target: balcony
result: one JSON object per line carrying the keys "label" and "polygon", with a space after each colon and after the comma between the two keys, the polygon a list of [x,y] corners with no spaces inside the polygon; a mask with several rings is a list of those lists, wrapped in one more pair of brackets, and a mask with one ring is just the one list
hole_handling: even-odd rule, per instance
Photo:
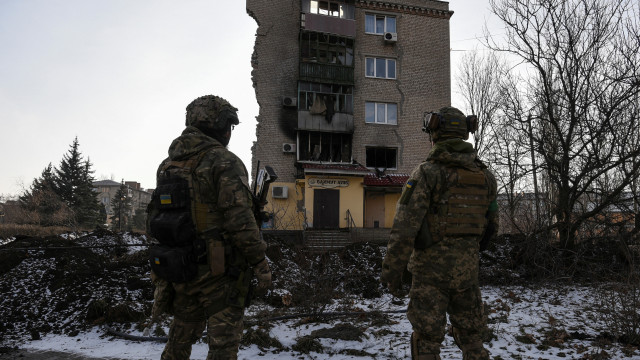
{"label": "balcony", "polygon": [[324,115],[320,115],[312,114],[308,111],[298,111],[298,130],[340,133],[354,133],[354,122],[352,114],[340,113],[334,113],[331,123],[326,120]]}
{"label": "balcony", "polygon": [[300,80],[304,81],[336,84],[345,85],[354,85],[354,68],[350,66],[331,64],[312,62],[300,62],[299,73]]}
{"label": "balcony", "polygon": [[308,13],[301,13],[301,27],[306,30],[314,31],[352,37],[356,37],[356,22],[352,19],[346,19],[323,15]]}

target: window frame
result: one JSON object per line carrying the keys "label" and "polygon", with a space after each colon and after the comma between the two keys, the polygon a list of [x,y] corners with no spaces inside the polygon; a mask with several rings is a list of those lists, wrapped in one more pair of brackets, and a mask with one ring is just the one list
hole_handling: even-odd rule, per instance
{"label": "window frame", "polygon": [[[355,6],[344,1],[334,0],[308,0],[303,3],[303,12],[316,15],[328,16],[343,19],[348,19],[353,20],[355,17]],[[326,8],[320,6],[326,4]]]}
{"label": "window frame", "polygon": [[[365,101],[365,124],[376,124],[383,125],[398,126],[398,103],[388,102]],[[395,122],[393,123],[390,122],[389,109],[390,104],[395,108]],[[378,121],[380,114],[378,113],[381,105],[384,105],[384,121]],[[368,121],[370,112],[368,108],[371,104],[373,107],[373,121]]]}
{"label": "window frame", "polygon": [[[302,130],[297,133],[298,158],[297,162],[316,163],[349,164],[353,159],[353,134],[345,133],[336,133]],[[320,153],[318,159],[311,159],[316,145]],[[340,161],[334,161],[339,157]]]}
{"label": "window frame", "polygon": [[[398,164],[398,147],[384,146],[365,146],[365,167],[375,169],[379,168],[391,170],[397,170]],[[393,151],[395,158],[394,163],[392,167],[387,166],[380,166],[380,164],[370,164],[369,161],[370,159],[368,155],[370,150],[376,150]],[[385,165],[389,165],[387,164],[387,155],[385,155]]]}
{"label": "window frame", "polygon": [[[383,35],[387,32],[397,33],[397,16],[391,15],[372,13],[365,13],[365,34],[379,35]],[[384,18],[384,26],[382,32],[378,32],[378,28],[377,23],[378,18]],[[368,26],[367,18],[373,17],[373,31],[367,31],[372,29]],[[393,29],[390,25],[387,19],[393,19]]]}
{"label": "window frame", "polygon": [[317,95],[322,95],[331,96],[333,100],[335,113],[343,113],[353,115],[354,111],[353,110],[354,103],[353,94],[353,85],[334,85],[305,81],[298,81],[298,110],[305,111],[309,111],[313,104]]}
{"label": "window frame", "polygon": [[[365,56],[365,77],[368,78],[382,79],[397,80],[397,60],[394,58],[390,58],[370,56]],[[384,61],[384,76],[378,76],[378,64],[380,61]],[[389,76],[391,63],[393,66],[393,77]],[[370,67],[370,60],[372,60],[373,68]],[[369,75],[371,71],[374,75]]]}
{"label": "window frame", "polygon": [[354,65],[354,40],[348,37],[330,34],[320,33],[312,31],[302,31],[299,38],[300,48],[300,58],[304,61],[315,61],[319,63],[353,67]]}

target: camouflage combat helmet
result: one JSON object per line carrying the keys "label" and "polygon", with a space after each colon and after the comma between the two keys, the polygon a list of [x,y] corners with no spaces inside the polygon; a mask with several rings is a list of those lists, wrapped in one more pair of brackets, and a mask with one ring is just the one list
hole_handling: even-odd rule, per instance
{"label": "camouflage combat helmet", "polygon": [[237,125],[239,121],[236,113],[238,109],[231,105],[224,99],[220,97],[212,95],[206,95],[196,99],[189,104],[186,109],[186,126],[193,126],[206,133],[215,133],[225,131],[229,125]]}
{"label": "camouflage combat helmet", "polygon": [[475,115],[465,116],[459,109],[448,106],[439,109],[437,113],[427,113],[425,116],[423,131],[428,132],[431,136],[434,142],[436,141],[455,138],[460,138],[466,140],[469,138],[469,133],[477,131],[477,118]]}

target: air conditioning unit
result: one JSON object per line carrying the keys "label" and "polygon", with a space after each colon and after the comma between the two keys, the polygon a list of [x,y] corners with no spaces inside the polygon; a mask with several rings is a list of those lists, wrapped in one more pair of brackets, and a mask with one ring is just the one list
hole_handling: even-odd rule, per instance
{"label": "air conditioning unit", "polygon": [[286,107],[297,107],[297,98],[295,97],[282,96],[282,105]]}
{"label": "air conditioning unit", "polygon": [[393,32],[385,32],[384,35],[384,40],[387,42],[397,42],[397,33]]}
{"label": "air conditioning unit", "polygon": [[273,186],[272,189],[272,196],[273,198],[284,199],[288,198],[288,187],[286,186]]}
{"label": "air conditioning unit", "polygon": [[282,146],[282,151],[285,153],[296,153],[296,144],[292,143],[283,143]]}

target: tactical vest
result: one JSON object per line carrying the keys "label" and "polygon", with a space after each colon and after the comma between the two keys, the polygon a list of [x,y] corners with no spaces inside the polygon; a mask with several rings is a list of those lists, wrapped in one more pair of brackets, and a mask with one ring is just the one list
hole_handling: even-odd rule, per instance
{"label": "tactical vest", "polygon": [[441,191],[432,193],[429,209],[415,242],[415,248],[424,249],[447,238],[470,237],[480,237],[486,229],[488,221],[486,217],[490,202],[489,186],[484,172],[480,168],[472,170],[460,168],[442,167],[441,172],[441,180],[443,185]]}
{"label": "tactical vest", "polygon": [[[195,170],[207,151],[201,151],[198,155],[182,161],[167,161],[158,172],[157,187],[154,191],[148,210],[149,216],[149,229],[150,235],[157,239],[161,244],[150,249],[150,261],[152,269],[159,276],[168,281],[181,283],[192,280],[198,273],[198,264],[209,263],[213,275],[218,275],[224,273],[225,266],[224,241],[216,229],[204,229],[210,213],[208,204],[202,203],[196,195]],[[206,239],[203,233],[207,230]]]}

